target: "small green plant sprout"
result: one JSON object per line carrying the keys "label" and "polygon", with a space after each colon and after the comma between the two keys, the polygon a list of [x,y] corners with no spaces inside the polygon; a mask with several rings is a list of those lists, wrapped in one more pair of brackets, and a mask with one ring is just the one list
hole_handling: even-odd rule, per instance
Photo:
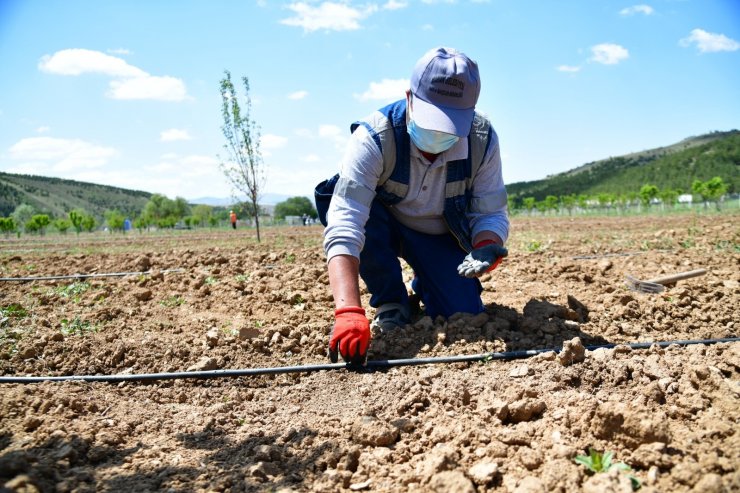
{"label": "small green plant sprout", "polygon": [[80,301],[81,295],[90,289],[91,285],[87,282],[74,282],[66,286],[60,286],[53,291],[60,296],[64,298],[70,298],[76,303]]}
{"label": "small green plant sprout", "polygon": [[525,248],[528,252],[533,253],[541,251],[543,249],[543,245],[540,241],[536,240],[530,240],[525,246]]}
{"label": "small green plant sprout", "polygon": [[[608,472],[614,469],[628,473],[632,471],[630,466],[623,462],[613,462],[614,453],[610,451],[602,453],[598,452],[592,448],[589,448],[589,455],[577,455],[574,460],[578,464],[583,465],[589,472],[594,473]],[[641,487],[641,483],[634,475],[627,474],[632,484],[632,489],[636,490]]]}
{"label": "small green plant sprout", "polygon": [[63,319],[61,322],[61,331],[63,334],[68,336],[73,335],[86,335],[86,334],[98,331],[98,326],[88,321],[84,321],[77,315],[73,320]]}
{"label": "small green plant sprout", "polygon": [[295,263],[296,259],[296,258],[295,254],[291,253],[287,255],[286,254],[285,261],[288,263]]}
{"label": "small green plant sprout", "polygon": [[265,321],[260,319],[261,320],[255,320],[254,323],[255,328],[261,328],[265,326]]}
{"label": "small green plant sprout", "polygon": [[28,313],[21,305],[13,303],[4,307],[0,307],[0,327],[4,326],[10,319],[11,317],[16,318],[22,318],[27,317]]}
{"label": "small green plant sprout", "polygon": [[244,283],[248,281],[249,279],[249,275],[247,274],[239,274],[235,276],[235,280],[240,283]]}
{"label": "small green plant sprout", "polygon": [[186,303],[185,299],[178,295],[170,295],[158,303],[161,305],[169,308],[173,307],[180,306]]}
{"label": "small green plant sprout", "polygon": [[212,276],[208,276],[205,280],[205,284],[210,285],[216,284],[218,281],[218,279]]}

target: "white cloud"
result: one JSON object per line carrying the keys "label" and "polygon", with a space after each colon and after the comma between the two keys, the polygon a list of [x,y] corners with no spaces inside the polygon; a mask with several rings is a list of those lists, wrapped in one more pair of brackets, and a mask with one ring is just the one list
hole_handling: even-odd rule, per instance
{"label": "white cloud", "polygon": [[164,101],[182,101],[187,99],[187,92],[184,83],[179,79],[167,76],[146,76],[141,77],[110,81],[109,86],[109,91],[105,94],[112,99],[125,100],[143,100],[148,99]]}
{"label": "white cloud", "polygon": [[320,161],[320,157],[318,155],[314,154],[310,154],[305,156],[302,160],[307,163],[318,162]]}
{"label": "white cloud", "polygon": [[260,145],[261,149],[271,150],[280,148],[284,147],[287,143],[288,139],[285,137],[272,134],[261,135],[260,141]]}
{"label": "white cloud", "polygon": [[371,82],[368,89],[363,93],[358,95],[356,94],[353,96],[360,101],[363,102],[371,100],[386,100],[390,101],[403,98],[406,90],[410,88],[410,81],[407,79],[384,79],[379,82]]}
{"label": "white cloud", "polygon": [[50,127],[46,126],[41,126],[36,129],[36,132],[41,134],[43,133],[47,133],[50,131]]}
{"label": "white cloud", "polygon": [[629,16],[633,15],[638,14],[650,15],[654,13],[654,10],[650,5],[640,4],[625,8],[620,11],[620,14],[624,16]]}
{"label": "white cloud", "polygon": [[421,29],[424,31],[432,31],[434,30],[434,26],[431,24],[425,24],[421,26]]}
{"label": "white cloud", "polygon": [[406,8],[408,5],[408,3],[403,1],[393,0],[388,0],[382,7],[382,9],[387,10],[396,10]]}
{"label": "white cloud", "polygon": [[57,52],[52,55],[44,55],[37,66],[41,71],[59,75],[77,76],[87,73],[99,73],[115,78],[109,82],[109,89],[105,96],[115,99],[124,100],[133,100],[148,99],[166,101],[181,101],[187,99],[187,92],[184,82],[178,78],[167,76],[154,76],[137,67],[131,65],[122,59],[98,51],[83,49],[65,49]]}
{"label": "white cloud", "polygon": [[191,140],[191,136],[189,134],[187,130],[173,128],[161,132],[160,137],[160,141],[165,142]]}
{"label": "white cloud", "polygon": [[121,55],[130,55],[131,51],[127,49],[123,48],[119,48],[115,49],[110,49],[106,51],[109,53]]}
{"label": "white cloud", "polygon": [[300,90],[289,94],[287,99],[296,100],[300,100],[305,98],[308,94],[308,92],[304,90]]}
{"label": "white cloud", "polygon": [[722,34],[712,33],[699,29],[694,29],[687,38],[680,40],[680,45],[685,47],[695,43],[700,52],[705,53],[727,51],[737,51],[740,47],[740,43]]}
{"label": "white cloud", "polygon": [[572,73],[579,72],[582,68],[579,66],[559,65],[556,69],[561,72],[565,72]]}
{"label": "white cloud", "polygon": [[16,161],[21,161],[20,166],[32,162],[36,166],[52,171],[70,171],[78,169],[93,168],[104,166],[112,158],[118,155],[118,151],[113,148],[96,145],[79,139],[66,139],[46,137],[32,137],[20,140],[9,149],[9,157]]}
{"label": "white cloud", "polygon": [[312,137],[312,134],[310,130],[305,128],[299,128],[294,131],[295,134],[300,137],[304,138],[308,138]]}
{"label": "white cloud", "polygon": [[617,44],[608,43],[604,43],[590,47],[593,55],[589,60],[608,65],[617,64],[623,60],[629,59],[629,53],[627,49]]}
{"label": "white cloud", "polygon": [[142,70],[129,64],[120,58],[108,55],[98,51],[83,49],[66,49],[57,52],[52,55],[44,55],[38,64],[39,69],[45,72],[60,75],[80,75],[84,73],[99,73],[116,77],[139,77],[148,75]]}
{"label": "white cloud", "polygon": [[342,132],[339,126],[327,124],[323,124],[319,126],[319,137],[326,138],[335,138],[341,135]]}
{"label": "white cloud", "polygon": [[356,9],[345,3],[325,1],[316,7],[305,2],[295,2],[286,7],[293,11],[295,16],[279,21],[283,25],[302,27],[306,33],[318,30],[341,31],[348,31],[360,29],[360,21],[377,11],[377,5],[373,4],[368,5],[364,10]]}

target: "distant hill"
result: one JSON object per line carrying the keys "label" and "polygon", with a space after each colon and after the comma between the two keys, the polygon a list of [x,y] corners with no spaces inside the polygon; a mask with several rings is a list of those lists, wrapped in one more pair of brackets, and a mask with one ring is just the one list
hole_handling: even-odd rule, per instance
{"label": "distant hill", "polygon": [[117,209],[125,215],[137,215],[148,201],[152,194],[148,192],[131,190],[109,186],[50,177],[4,173],[0,172],[0,216],[8,216],[19,205],[25,203],[34,207],[37,211],[56,217],[64,216],[73,209],[82,208],[98,218],[102,218],[105,211],[109,209]]}
{"label": "distant hill", "polygon": [[740,192],[740,131],[732,130],[727,132],[715,132],[685,139],[675,144],[588,163],[568,171],[539,180],[507,184],[507,193],[517,202],[526,197],[533,197],[537,200],[542,200],[549,195],[560,196],[572,194],[596,195],[600,193],[623,194],[637,191],[645,184],[652,184],[661,189],[678,189],[685,192],[690,191],[694,180],[706,181],[718,175],[728,184],[730,193]]}
{"label": "distant hill", "polygon": [[[728,184],[730,193],[740,192],[740,130],[716,132],[685,139],[675,144],[588,163],[565,172],[534,181],[512,183],[506,187],[510,197],[519,202],[526,197],[542,200],[549,195],[560,196],[572,194],[582,194],[593,196],[599,193],[621,194],[638,191],[645,184],[652,184],[661,189],[671,188],[689,191],[695,178],[704,181],[718,175]],[[146,192],[49,177],[0,173],[0,216],[8,216],[20,204],[27,203],[40,212],[56,217],[65,215],[74,208],[82,208],[100,220],[106,210],[117,209],[129,217],[137,216],[153,194]],[[189,202],[225,207],[232,205],[230,199],[204,197]],[[277,194],[264,194],[261,201],[262,208],[268,208],[290,197]]]}

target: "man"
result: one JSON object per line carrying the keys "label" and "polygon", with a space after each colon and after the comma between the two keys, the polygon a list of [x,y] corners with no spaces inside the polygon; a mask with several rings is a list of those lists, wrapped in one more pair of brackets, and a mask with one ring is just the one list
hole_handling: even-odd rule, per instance
{"label": "man", "polygon": [[441,47],[427,52],[415,65],[406,98],[386,106],[350,128],[353,132],[338,175],[316,187],[317,208],[324,213],[329,198],[324,239],[330,283],[335,303],[335,323],[330,340],[329,353],[333,362],[339,353],[348,363],[363,364],[371,336],[370,325],[361,304],[358,275],[362,277],[371,295],[370,305],[376,309],[374,324],[383,332],[411,322],[408,290],[403,282],[399,256],[415,271],[411,288],[423,303],[427,315],[448,317],[456,312],[481,313],[484,309],[480,296],[482,287],[477,277],[496,267],[508,253],[503,246],[508,236],[507,198],[501,172],[501,162],[497,136],[487,119],[474,111],[481,90],[477,64],[458,50]]}
{"label": "man", "polygon": [[230,221],[233,229],[236,229],[237,221],[237,217],[236,213],[232,210],[230,212]]}

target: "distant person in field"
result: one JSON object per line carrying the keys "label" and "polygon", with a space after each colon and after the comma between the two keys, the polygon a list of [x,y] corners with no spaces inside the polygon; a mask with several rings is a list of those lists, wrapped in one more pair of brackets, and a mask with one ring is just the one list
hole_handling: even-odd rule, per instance
{"label": "distant person in field", "polygon": [[362,364],[365,360],[371,336],[370,324],[360,300],[359,279],[361,275],[371,295],[369,303],[375,310],[374,324],[380,331],[390,331],[411,322],[412,312],[399,258],[403,258],[413,269],[414,277],[410,288],[423,305],[426,315],[448,317],[457,312],[476,314],[485,310],[481,298],[482,286],[477,277],[496,268],[507,253],[504,244],[508,236],[507,196],[503,180],[498,138],[488,119],[475,111],[481,85],[477,64],[462,52],[441,46],[428,52],[415,64],[406,96],[351,125],[352,135],[338,174],[318,185],[315,194],[321,220],[325,225],[324,246],[328,261],[329,279],[335,303],[335,321],[329,344],[329,357],[335,362],[340,354],[345,361]]}
{"label": "distant person in field", "polygon": [[230,212],[230,221],[233,229],[236,229],[237,225],[237,217],[236,213],[232,210]]}

